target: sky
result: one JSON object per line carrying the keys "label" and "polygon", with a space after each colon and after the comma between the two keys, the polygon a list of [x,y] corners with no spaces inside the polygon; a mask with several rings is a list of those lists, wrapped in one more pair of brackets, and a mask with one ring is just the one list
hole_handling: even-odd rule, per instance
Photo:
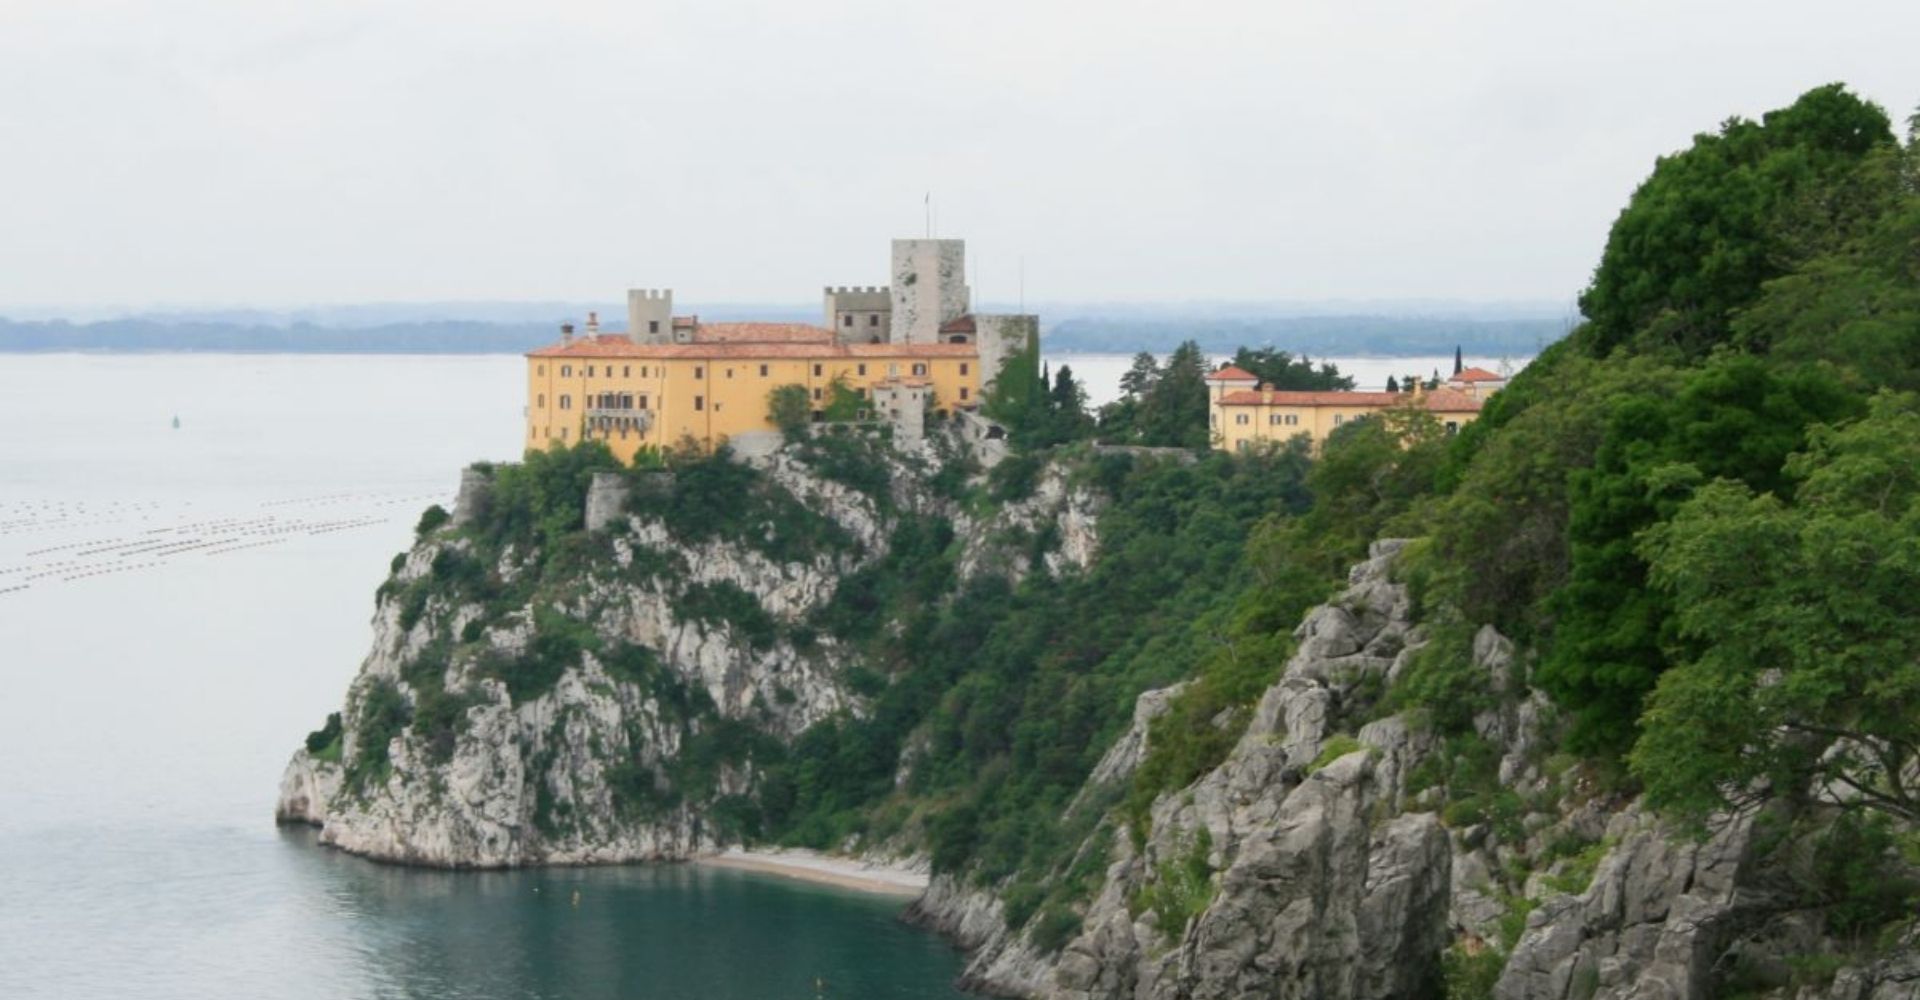
{"label": "sky", "polygon": [[673,287],[677,302],[812,302],[823,284],[883,284],[890,237],[925,234],[930,191],[939,235],[966,237],[976,299],[1133,302],[1415,299],[1568,302],[1589,277],[1611,220],[1656,159],[1732,115],[1757,116],[1814,86],[1842,80],[1902,121],[1920,102],[1920,2],[1539,2],[972,0],[966,3],[492,0],[0,0],[0,313],[30,307],[288,306],[366,302],[617,300],[625,287]]}

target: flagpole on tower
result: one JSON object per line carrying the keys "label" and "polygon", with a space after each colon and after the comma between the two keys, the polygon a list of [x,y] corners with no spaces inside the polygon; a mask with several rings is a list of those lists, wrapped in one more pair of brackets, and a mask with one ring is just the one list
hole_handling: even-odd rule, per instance
{"label": "flagpole on tower", "polygon": [[925,218],[926,234],[927,238],[931,238],[933,234],[931,199],[930,189],[926,193],[923,199],[923,211]]}

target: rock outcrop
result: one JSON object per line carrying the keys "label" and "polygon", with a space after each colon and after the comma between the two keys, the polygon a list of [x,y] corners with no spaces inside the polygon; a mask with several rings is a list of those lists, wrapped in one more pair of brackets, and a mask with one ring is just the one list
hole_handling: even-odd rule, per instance
{"label": "rock outcrop", "polygon": [[[672,473],[596,474],[585,495],[586,563],[560,587],[544,584],[513,608],[458,586],[462,564],[498,559],[494,575],[513,586],[538,575],[543,554],[523,546],[483,551],[469,534],[488,517],[495,485],[493,469],[467,471],[452,526],[424,537],[396,568],[375,614],[373,647],[348,693],[339,743],[319,751],[299,750],[287,766],[276,811],[279,820],[316,825],[323,843],[382,860],[445,867],[494,867],[686,858],[737,843],[738,833],[714,821],[715,806],[757,790],[751,761],[722,754],[691,789],[675,782],[687,746],[711,747],[738,725],[788,741],[821,719],[865,706],[847,682],[846,649],[808,624],[849,574],[885,558],[893,528],[903,516],[939,516],[953,523],[967,573],[1029,573],[1031,546],[1011,542],[1047,530],[1057,539],[1038,565],[1051,573],[1084,566],[1093,558],[1100,501],[1050,470],[1030,497],[982,516],[962,511],[927,486],[953,442],[931,437],[913,449],[880,451],[889,466],[891,495],[876,498],[825,476],[788,449],[751,460],[768,485],[842,531],[841,543],[778,559],[749,537],[684,538],[634,501],[674,490]],[[552,656],[542,614],[590,631],[600,656],[574,642],[548,675],[513,682],[502,667]],[[696,604],[717,594],[733,602],[716,614]],[[441,721],[429,734],[416,720],[424,715]]]}
{"label": "rock outcrop", "polygon": [[[907,914],[971,952],[961,985],[986,994],[1054,1000],[1467,997],[1507,1000],[1699,1000],[1728,993],[1793,1000],[1920,1000],[1920,922],[1874,949],[1835,940],[1786,831],[1810,827],[1783,802],[1716,818],[1705,835],[1673,829],[1556,753],[1555,709],[1528,685],[1529,654],[1490,626],[1422,624],[1396,569],[1405,543],[1383,539],[1350,574],[1344,591],[1299,622],[1289,658],[1257,701],[1211,719],[1232,748],[1184,787],[1160,790],[1140,820],[1113,805],[1153,752],[1154,724],[1187,695],[1189,681],[1138,695],[1131,723],[1100,756],[1064,819],[1091,831],[1072,859],[1086,885],[1042,919],[1014,903],[1011,884],[942,872]],[[848,676],[852,651],[810,625],[848,577],[885,559],[903,518],[939,518],[951,525],[954,576],[1080,573],[1098,559],[1102,500],[1060,466],[1043,467],[1020,498],[972,509],[929,487],[932,473],[971,424],[890,455],[890,490],[867,492],[823,475],[793,448],[771,448],[751,461],[769,485],[830,524],[840,542],[802,555],[733,536],[684,537],[645,504],[675,490],[673,475],[600,477],[584,499],[593,555],[565,587],[511,604],[446,583],[477,559],[511,584],[539,573],[539,552],[481,549],[473,533],[495,501],[491,475],[466,475],[452,526],[423,538],[397,567],[374,617],[374,646],[348,694],[337,744],[296,752],[281,783],[278,818],[320,826],[322,842],[380,859],[453,868],[672,859],[718,850],[738,841],[721,808],[760,789],[751,759],[713,752],[713,741],[730,732],[789,742],[828,717],[860,717],[870,708]],[[1437,657],[1480,693],[1446,733],[1395,693]],[[500,665],[544,661],[555,615],[594,634],[552,673],[530,680]],[[904,790],[934,741],[922,730],[904,740],[893,783]],[[728,614],[702,613],[691,595],[732,599]],[[680,775],[688,757],[707,761],[694,788]],[[881,847],[895,856],[923,851],[910,837]]]}

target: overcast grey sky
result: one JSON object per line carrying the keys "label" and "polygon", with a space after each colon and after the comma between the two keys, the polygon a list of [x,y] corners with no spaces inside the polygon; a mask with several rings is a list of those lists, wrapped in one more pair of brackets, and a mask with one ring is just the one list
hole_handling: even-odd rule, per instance
{"label": "overcast grey sky", "polygon": [[1613,215],[1656,158],[1731,114],[1758,115],[1825,81],[1844,80],[1903,120],[1920,99],[1920,2],[1252,2],[802,2],[211,0],[0,0],[0,310],[31,304],[290,304],[461,299],[610,299],[629,286],[673,286],[680,301],[808,301],[823,283],[882,283],[888,238],[923,230],[922,193],[933,190],[942,234],[968,237],[979,293],[1010,299],[1023,256],[1028,296],[1052,300],[1311,299],[1345,298],[1568,299],[1586,280]]}

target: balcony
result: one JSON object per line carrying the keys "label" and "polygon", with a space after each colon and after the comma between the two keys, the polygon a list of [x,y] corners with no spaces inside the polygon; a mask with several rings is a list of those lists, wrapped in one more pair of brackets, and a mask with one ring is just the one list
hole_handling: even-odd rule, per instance
{"label": "balcony", "polygon": [[651,429],[654,418],[654,410],[629,407],[590,407],[585,410],[586,430],[610,435],[619,432],[645,434]]}

